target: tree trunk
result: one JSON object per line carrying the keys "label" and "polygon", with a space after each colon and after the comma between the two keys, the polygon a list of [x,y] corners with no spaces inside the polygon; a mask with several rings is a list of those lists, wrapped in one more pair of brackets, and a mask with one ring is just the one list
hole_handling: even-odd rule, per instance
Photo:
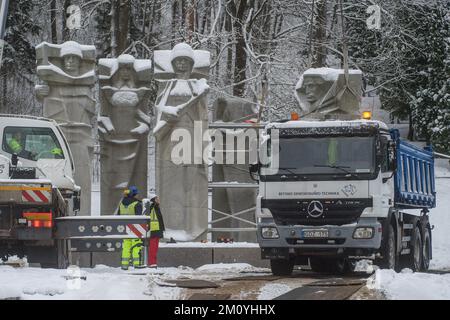
{"label": "tree trunk", "polygon": [[[227,63],[226,72],[227,74],[225,78],[225,85],[229,85],[234,82],[233,81],[233,72],[232,74],[233,66],[233,46],[230,44],[227,49]],[[225,18],[225,29],[228,35],[228,39],[226,40],[231,43],[233,39],[232,30],[232,20],[230,15],[226,13]],[[218,72],[219,74],[220,70],[220,68]]]}
{"label": "tree trunk", "polygon": [[71,0],[64,0],[63,6],[62,19],[62,40],[63,42],[71,40],[70,39],[70,31],[67,27],[66,25],[67,17],[67,10],[68,8],[71,4]]}
{"label": "tree trunk", "polygon": [[326,67],[326,59],[327,51],[325,46],[326,36],[327,14],[327,0],[316,0],[316,4],[314,8],[314,13],[315,19],[313,27],[313,41],[312,64],[311,62],[313,68]]}
{"label": "tree trunk", "polygon": [[113,57],[117,57],[118,55],[118,38],[117,40],[119,30],[118,29],[118,1],[120,0],[111,0],[111,10],[109,15],[110,15],[111,22],[110,26],[111,40],[111,56]]}
{"label": "tree trunk", "polygon": [[235,38],[236,42],[235,47],[235,55],[234,76],[234,80],[233,95],[243,97],[245,93],[245,82],[246,77],[247,57],[247,53],[245,49],[244,29],[245,17],[245,13],[247,10],[249,4],[245,1],[240,1],[237,9],[233,1],[229,1],[229,5],[234,18],[233,29],[234,27]]}
{"label": "tree trunk", "polygon": [[189,0],[185,3],[186,7],[186,11],[185,9],[186,15],[186,23],[185,21],[187,37],[187,38],[189,42],[192,38],[194,31],[195,33],[196,13],[196,9],[195,11],[196,5],[196,0]]}
{"label": "tree trunk", "polygon": [[172,31],[171,33],[172,37],[172,48],[175,44],[175,39],[177,30],[178,20],[177,16],[178,12],[178,0],[175,0],[172,6],[172,21],[171,25]]}
{"label": "tree trunk", "polygon": [[52,43],[56,44],[58,43],[57,34],[57,30],[56,11],[56,0],[52,0],[50,4],[50,11],[51,29],[51,35]]}
{"label": "tree trunk", "polygon": [[409,115],[409,125],[408,136],[408,140],[413,141],[414,141],[414,129],[413,118],[410,110]]}
{"label": "tree trunk", "polygon": [[131,0],[119,0],[119,5],[118,16],[119,14],[118,20],[119,18],[118,31],[119,29],[117,40],[118,43],[117,52],[118,55],[122,54],[128,46],[129,34],[129,28],[131,4]]}

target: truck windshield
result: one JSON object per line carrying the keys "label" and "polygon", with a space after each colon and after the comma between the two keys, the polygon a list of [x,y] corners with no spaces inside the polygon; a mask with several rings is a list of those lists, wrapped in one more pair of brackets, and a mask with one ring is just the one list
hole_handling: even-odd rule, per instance
{"label": "truck windshield", "polygon": [[279,169],[277,174],[321,175],[346,175],[355,176],[359,174],[369,174],[374,172],[374,151],[375,137],[364,137],[354,136],[352,137],[323,137],[313,138],[309,137],[301,138],[296,137],[288,138],[280,138],[279,149]]}
{"label": "truck windshield", "polygon": [[34,127],[36,128],[24,127],[6,127],[3,136],[2,149],[11,154],[15,153],[22,158],[34,161],[41,159],[64,159],[63,151],[55,134],[51,128],[42,128]]}

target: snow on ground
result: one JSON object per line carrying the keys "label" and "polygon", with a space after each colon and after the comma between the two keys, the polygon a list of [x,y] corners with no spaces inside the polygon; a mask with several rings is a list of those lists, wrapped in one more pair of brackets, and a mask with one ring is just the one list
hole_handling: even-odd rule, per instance
{"label": "snow on ground", "polygon": [[[43,299],[75,300],[80,299],[86,300],[97,299],[103,300],[114,299],[123,299],[140,300],[150,298],[144,294],[148,286],[148,282],[145,276],[127,274],[119,269],[113,270],[116,268],[74,269],[62,270],[34,268],[13,268],[9,266],[0,266],[0,299],[11,298],[18,298],[26,300]],[[86,281],[79,277],[86,277]]]}
{"label": "snow on ground", "polygon": [[260,293],[257,299],[260,300],[271,300],[288,292],[292,290],[293,288],[288,285],[284,284],[274,283],[268,283],[261,288]]}
{"label": "snow on ground", "polygon": [[450,269],[450,221],[450,171],[447,164],[447,168],[440,166],[436,167],[436,182],[437,204],[435,209],[430,210],[430,214],[431,224],[435,226],[432,232],[433,252],[433,257],[430,268],[435,269]]}
{"label": "snow on ground", "polygon": [[397,273],[392,270],[377,270],[375,274],[374,281],[370,286],[383,292],[387,299],[416,300],[450,300],[450,274],[439,275],[424,273],[414,273],[408,269],[404,269],[401,273]]}
{"label": "snow on ground", "polygon": [[[198,242],[185,242],[169,243],[161,242],[159,247],[166,247],[177,248],[181,247],[186,248],[259,248],[259,245],[257,243],[239,242],[224,243],[208,242],[204,243]],[[167,235],[165,235],[165,238],[167,238]]]}
{"label": "snow on ground", "polygon": [[[140,269],[124,271],[119,268],[114,268],[98,264],[94,269],[70,267],[66,270],[31,268],[33,267],[15,268],[8,266],[0,266],[0,299],[19,298],[24,300],[45,299],[68,300],[90,300],[94,299],[103,300],[117,299],[122,300],[173,300],[180,299],[183,289],[175,287],[158,285],[158,284],[168,284],[164,281],[181,278],[189,278],[216,281],[226,278],[240,276],[242,272],[249,273],[268,272],[268,269],[257,268],[245,263],[237,263],[233,264],[225,264],[205,265],[196,269],[185,266],[153,269]],[[274,291],[268,287],[266,295]]]}

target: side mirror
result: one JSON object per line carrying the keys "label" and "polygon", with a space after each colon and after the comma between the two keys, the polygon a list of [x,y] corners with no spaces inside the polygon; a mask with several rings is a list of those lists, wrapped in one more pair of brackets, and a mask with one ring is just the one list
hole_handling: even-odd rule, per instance
{"label": "side mirror", "polygon": [[75,212],[80,210],[81,206],[80,192],[75,192],[73,199],[73,211]]}
{"label": "side mirror", "polygon": [[12,166],[17,166],[18,162],[18,156],[15,152],[14,154],[12,154],[11,158],[11,162]]}
{"label": "side mirror", "polygon": [[397,168],[397,158],[396,145],[395,141],[389,141],[388,148],[388,170],[391,171],[395,171]]}
{"label": "side mirror", "polygon": [[259,173],[261,166],[261,164],[259,163],[255,164],[251,164],[249,167],[249,169],[250,175],[252,180],[257,181],[259,180],[258,175],[259,177]]}

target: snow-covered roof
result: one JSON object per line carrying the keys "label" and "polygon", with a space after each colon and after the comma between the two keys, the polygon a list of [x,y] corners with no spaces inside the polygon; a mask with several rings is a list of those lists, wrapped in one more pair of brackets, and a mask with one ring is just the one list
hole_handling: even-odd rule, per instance
{"label": "snow-covered roof", "polygon": [[54,120],[42,117],[37,117],[25,115],[6,115],[0,114],[0,122],[2,122],[6,125],[10,126],[29,127],[52,127],[57,125]]}
{"label": "snow-covered roof", "polygon": [[388,130],[388,126],[384,123],[380,121],[374,120],[366,120],[360,119],[362,120],[346,120],[348,121],[341,120],[309,121],[304,120],[283,122],[283,123],[278,122],[270,123],[266,125],[266,129],[277,128],[277,129],[300,128],[306,128],[329,127],[349,127],[347,126],[357,127],[363,125],[370,125],[379,126],[380,128]]}
{"label": "snow-covered roof", "polygon": [[21,184],[32,185],[36,184],[37,185],[48,184],[52,185],[52,181],[48,179],[0,179],[0,184]]}

